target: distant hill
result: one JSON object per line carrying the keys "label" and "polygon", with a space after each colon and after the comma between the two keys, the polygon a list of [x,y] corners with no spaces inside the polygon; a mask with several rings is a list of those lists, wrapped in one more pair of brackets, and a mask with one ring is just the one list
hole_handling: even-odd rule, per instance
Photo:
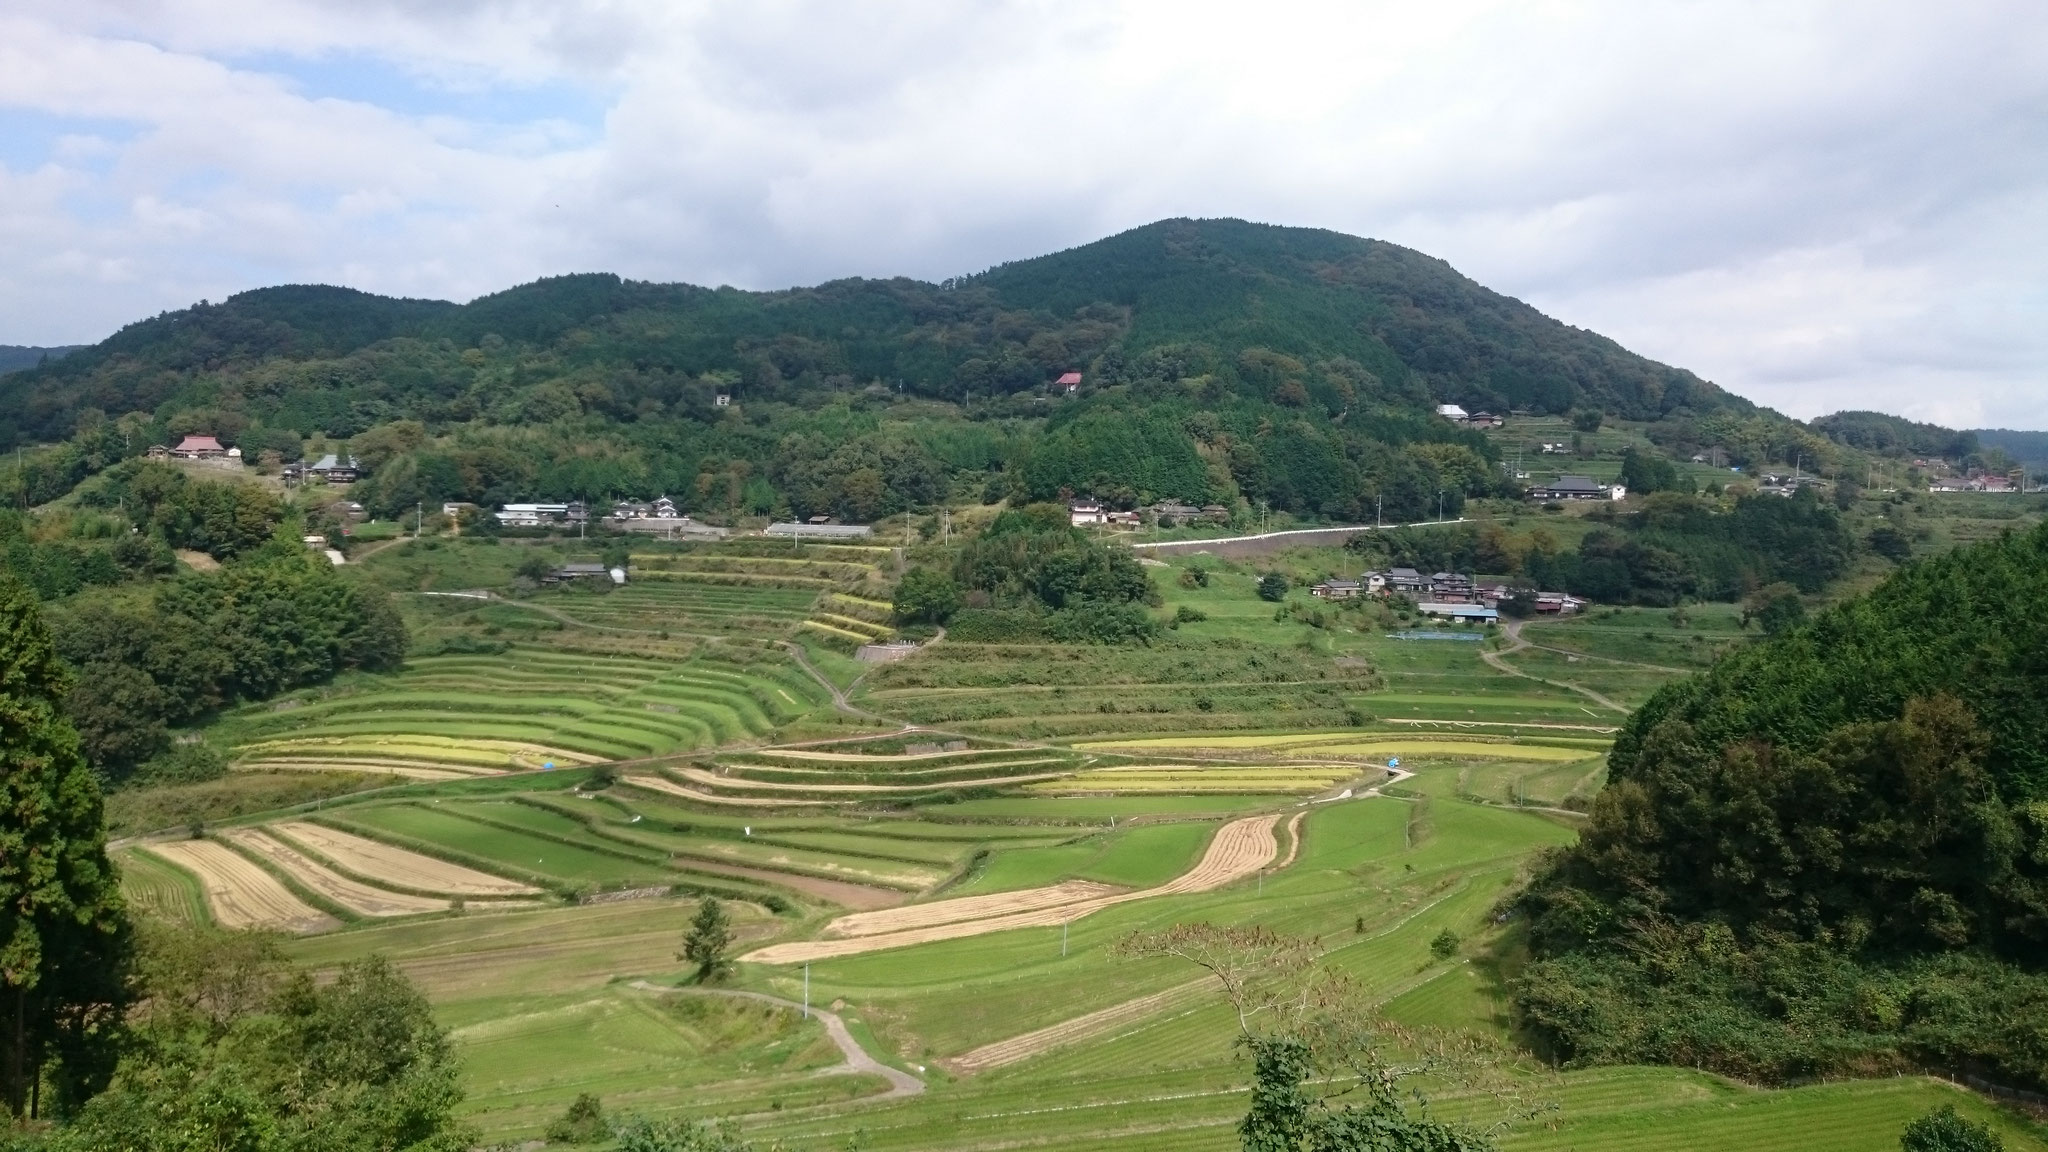
{"label": "distant hill", "polygon": [[1837,443],[1870,452],[1886,455],[1914,455],[1959,459],[1978,451],[1979,443],[1976,434],[1871,411],[1845,411],[1817,418],[1809,423],[1812,428]]}
{"label": "distant hill", "polygon": [[1970,433],[1984,447],[2001,449],[2031,470],[2048,471],[2048,432],[2001,429],[1979,429]]}
{"label": "distant hill", "polygon": [[[1583,406],[1643,420],[1685,410],[1756,409],[1688,372],[1645,359],[1594,333],[1568,327],[1466,278],[1440,260],[1395,245],[1328,232],[1224,220],[1166,220],[1058,254],[1010,264],[938,285],[909,280],[850,280],[773,293],[628,282],[607,274],[549,278],[459,305],[318,286],[265,288],[132,324],[99,345],[0,386],[0,440],[48,440],[65,434],[81,408],[152,410],[185,396],[198,403],[211,377],[242,375],[268,364],[335,360],[394,340],[447,341],[458,351],[489,342],[546,352],[565,373],[607,366],[694,376],[727,371],[743,380],[804,381],[843,391],[882,381],[907,393],[951,399],[1038,389],[1065,369],[1113,378],[1156,350],[1196,344],[1197,367],[1237,378],[1247,349],[1275,355],[1262,387],[1281,390],[1301,366],[1340,361],[1369,395],[1335,399],[1332,415],[1363,398],[1421,413],[1436,401],[1557,413]],[[391,414],[435,418],[425,393],[446,393],[460,362],[376,397]],[[359,398],[330,397],[273,411],[305,433],[359,431],[338,413]],[[345,372],[325,385],[329,392],[356,387]]]}
{"label": "distant hill", "polygon": [[84,346],[77,345],[44,347],[0,345],[0,374],[36,367],[46,359],[58,360]]}

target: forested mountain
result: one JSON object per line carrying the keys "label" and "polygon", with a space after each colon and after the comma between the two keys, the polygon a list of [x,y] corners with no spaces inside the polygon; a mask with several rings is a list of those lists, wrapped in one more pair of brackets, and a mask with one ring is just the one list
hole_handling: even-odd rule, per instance
{"label": "forested mountain", "polygon": [[1980,444],[1975,434],[1870,411],[1845,411],[1817,418],[1810,423],[1814,429],[1835,442],[1872,452],[1895,455],[1913,455],[1959,459],[1977,452]]}
{"label": "forested mountain", "polygon": [[[589,498],[667,492],[699,512],[824,512],[866,519],[963,493],[1046,499],[1067,488],[1121,500],[1258,501],[1311,516],[1353,516],[1383,500],[1387,516],[1433,513],[1437,491],[1481,495],[1501,483],[1485,439],[1431,416],[1434,403],[1555,413],[1581,408],[1638,419],[1754,418],[1759,410],[1686,372],[1649,361],[1471,282],[1437,259],[1375,240],[1227,220],[1167,220],[1072,250],[941,283],[855,279],[772,293],[631,282],[603,274],[550,278],[458,306],[309,285],[263,289],[133,324],[95,347],[0,381],[0,443],[96,440],[26,483],[31,502],[62,494],[104,459],[186,432],[214,433],[252,457],[352,442],[379,476],[363,492],[374,508],[438,499]],[[1050,387],[1066,371],[1085,374],[1077,395]]]}
{"label": "forested mountain", "polygon": [[0,374],[36,367],[46,360],[60,359],[83,346],[61,346],[45,347],[0,345]]}
{"label": "forested mountain", "polygon": [[1687,1062],[1776,1079],[1904,1062],[1967,1068],[2038,1088],[2048,1083],[2048,1044],[2036,1026],[2048,998],[2048,744],[2040,720],[2048,701],[2048,622],[2030,608],[2048,598],[2048,526],[1906,566],[1869,594],[1841,604],[1767,642],[1734,651],[1706,674],[1667,687],[1633,715],[1612,750],[1609,779],[1581,841],[1553,861],[1525,899],[1538,960],[1522,980],[1519,1001],[1527,1025],[1567,1059]]}
{"label": "forested mountain", "polygon": [[2009,456],[2032,470],[2048,470],[2048,431],[2024,431],[2005,429],[1980,429],[1969,432],[1983,447],[2000,449]]}

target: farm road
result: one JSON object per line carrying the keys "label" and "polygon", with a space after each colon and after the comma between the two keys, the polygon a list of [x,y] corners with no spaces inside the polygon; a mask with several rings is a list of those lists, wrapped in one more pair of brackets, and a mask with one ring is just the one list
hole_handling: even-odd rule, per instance
{"label": "farm road", "polygon": [[[873,1102],[919,1095],[925,1091],[925,1083],[914,1075],[878,1061],[868,1054],[853,1037],[842,1019],[835,1013],[812,1006],[808,1011],[823,1022],[829,1036],[846,1062],[821,1074],[869,1074],[883,1077],[892,1087],[881,1095],[866,1098],[861,1102]],[[803,1004],[767,994],[735,990],[670,988],[640,979],[629,986],[639,990],[668,994],[720,996],[751,1000],[800,1011],[804,1010]]]}
{"label": "farm road", "polygon": [[1520,651],[1537,647],[1521,635],[1522,621],[1512,621],[1505,626],[1506,635],[1514,642],[1497,653],[1482,649],[1480,654],[1483,661],[1497,670],[1510,675],[1555,687],[1563,688],[1583,695],[1607,708],[1627,715],[1631,709],[1593,690],[1568,682],[1550,680],[1516,668],[1502,658]]}

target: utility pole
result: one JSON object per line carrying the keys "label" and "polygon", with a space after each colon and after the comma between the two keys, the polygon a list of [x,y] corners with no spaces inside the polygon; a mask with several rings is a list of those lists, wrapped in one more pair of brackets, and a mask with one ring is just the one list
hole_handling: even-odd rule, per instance
{"label": "utility pole", "polygon": [[414,539],[416,540],[420,537],[423,521],[423,501],[416,503],[416,523]]}
{"label": "utility pole", "polygon": [[1384,499],[1383,494],[1378,494],[1376,498],[1375,526],[1376,530],[1383,526],[1383,503]]}
{"label": "utility pole", "polygon": [[810,965],[808,961],[804,966],[803,1005],[803,1019],[809,1020],[810,985]]}
{"label": "utility pole", "polygon": [[1062,920],[1062,940],[1061,955],[1064,959],[1068,954],[1068,932],[1070,920]]}

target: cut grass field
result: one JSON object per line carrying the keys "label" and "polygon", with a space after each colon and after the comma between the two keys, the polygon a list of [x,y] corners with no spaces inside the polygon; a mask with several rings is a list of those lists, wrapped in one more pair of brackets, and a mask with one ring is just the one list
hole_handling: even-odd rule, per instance
{"label": "cut grass field", "polygon": [[224,928],[306,932],[323,930],[338,925],[334,918],[307,903],[270,872],[226,846],[208,839],[155,842],[143,850],[192,875],[204,894],[210,919]]}

